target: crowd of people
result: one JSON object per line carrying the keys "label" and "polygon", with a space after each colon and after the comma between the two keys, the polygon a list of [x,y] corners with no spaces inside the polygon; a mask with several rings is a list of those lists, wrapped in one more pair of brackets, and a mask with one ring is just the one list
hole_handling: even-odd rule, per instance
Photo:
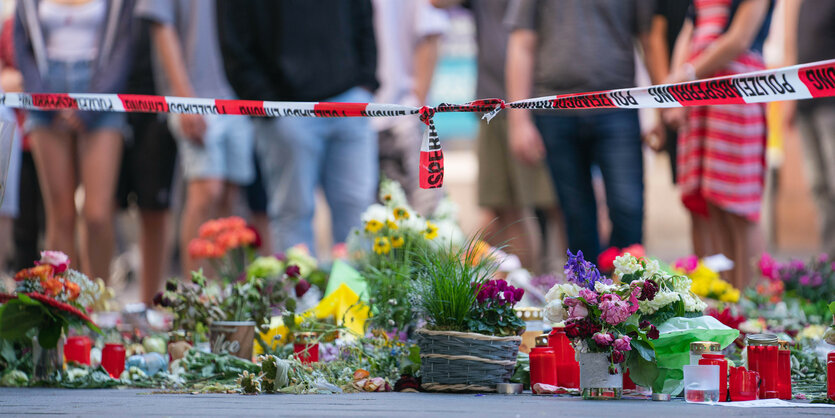
{"label": "crowd of people", "polygon": [[[677,82],[764,69],[763,45],[770,28],[776,0],[317,0],[213,0],[17,0],[13,16],[4,23],[0,43],[2,91],[161,94],[173,96],[288,101],[373,102],[424,106],[451,8],[465,7],[474,15],[477,71],[476,97],[510,99],[623,88],[635,85],[636,56],[642,60],[653,83]],[[60,250],[80,260],[85,274],[107,279],[114,251],[114,212],[131,204],[139,208],[142,300],[149,302],[170,270],[171,247],[168,241],[175,176],[182,179],[183,201],[176,241],[181,272],[201,267],[185,250],[204,220],[239,212],[244,200],[248,220],[259,230],[266,254],[300,244],[315,249],[313,227],[316,190],[321,189],[330,208],[333,243],[342,243],[375,198],[380,175],[400,181],[417,211],[430,214],[443,192],[418,189],[417,161],[422,127],[417,118],[250,118],[243,116],[183,114],[135,114],[64,111],[8,111],[3,117],[20,128],[0,217],[0,236],[14,236],[12,268],[28,266],[42,248]],[[740,288],[750,279],[750,260],[764,248],[759,223],[765,179],[766,117],[764,105],[729,105],[659,111],[657,127],[641,130],[637,110],[551,111],[512,110],[478,127],[478,204],[491,214],[485,226],[532,270],[540,272],[547,234],[564,235],[566,246],[593,258],[608,246],[623,248],[644,241],[644,146],[670,153],[673,173],[691,217],[694,252],[700,257],[721,252],[736,262],[727,279]],[[803,131],[813,192],[822,216],[824,250],[835,254],[835,103],[830,99],[810,101],[789,109]],[[828,0],[783,1],[787,4],[787,58],[798,63],[829,58],[834,45],[835,4]],[[601,238],[594,178],[602,178],[611,231]]]}

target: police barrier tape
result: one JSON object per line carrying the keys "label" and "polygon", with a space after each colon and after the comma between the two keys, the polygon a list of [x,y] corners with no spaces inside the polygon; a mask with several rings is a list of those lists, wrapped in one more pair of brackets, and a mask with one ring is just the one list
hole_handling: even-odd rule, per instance
{"label": "police barrier tape", "polygon": [[221,114],[263,117],[382,117],[418,115],[427,126],[421,143],[420,164],[420,187],[425,188],[440,188],[443,183],[443,154],[439,138],[433,122],[434,114],[440,112],[482,112],[488,121],[504,109],[533,109],[538,110],[561,109],[620,108],[630,109],[756,103],[786,100],[806,99],[835,96],[835,59],[781,68],[674,84],[532,98],[508,103],[500,99],[484,99],[458,105],[448,104],[421,108],[392,104],[312,102],[287,102],[248,100],[229,100],[146,95],[67,93],[7,93],[0,95],[0,105],[31,110],[77,109],[87,111],[136,112],[213,115]]}

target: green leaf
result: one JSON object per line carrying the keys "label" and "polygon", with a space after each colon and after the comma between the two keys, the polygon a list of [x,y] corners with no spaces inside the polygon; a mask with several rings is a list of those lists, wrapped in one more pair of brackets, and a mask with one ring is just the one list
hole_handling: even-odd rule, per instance
{"label": "green leaf", "polygon": [[835,315],[835,301],[832,301],[828,306],[829,309],[832,314]]}
{"label": "green leaf", "polygon": [[631,345],[638,353],[644,360],[651,362],[655,362],[656,357],[654,349],[651,344],[639,338],[636,338],[631,340]]}
{"label": "green leaf", "polygon": [[22,340],[27,338],[26,333],[33,328],[39,328],[43,321],[48,318],[44,313],[42,307],[29,304],[18,299],[11,300],[4,304],[4,308],[0,313],[0,338],[15,340]]}
{"label": "green leaf", "polygon": [[627,318],[624,324],[629,325],[634,325],[635,329],[639,328],[639,324],[640,314],[636,312],[636,313]]}
{"label": "green leaf", "polygon": [[646,387],[652,387],[659,375],[659,370],[654,360],[647,360],[642,356],[633,354],[626,360],[626,365],[629,369],[630,379],[638,385]]}
{"label": "green leaf", "polygon": [[38,343],[44,348],[49,349],[57,347],[58,340],[60,337],[63,326],[61,322],[53,319],[46,319],[39,328]]}

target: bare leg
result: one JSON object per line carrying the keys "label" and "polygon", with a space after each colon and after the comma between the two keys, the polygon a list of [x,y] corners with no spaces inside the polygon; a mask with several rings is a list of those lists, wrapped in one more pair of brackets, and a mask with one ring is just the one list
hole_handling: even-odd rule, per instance
{"label": "bare leg", "polygon": [[166,237],[169,221],[169,214],[167,210],[140,210],[141,223],[140,246],[142,257],[141,281],[142,285],[142,300],[147,306],[151,306],[154,296],[161,290],[169,251],[168,241]]}
{"label": "bare leg", "polygon": [[69,133],[45,128],[35,130],[30,134],[32,149],[44,202],[46,228],[44,245],[46,249],[52,250],[63,251],[73,260],[77,260],[77,254],[75,244],[75,230],[76,210],[74,202],[74,193],[77,186],[74,143]]}
{"label": "bare leg", "polygon": [[233,183],[224,182],[223,190],[223,194],[219,203],[219,212],[217,216],[230,216],[234,214],[234,211],[240,195],[240,187]]}
{"label": "bare leg", "polygon": [[[720,253],[732,259],[734,256],[734,233],[727,217],[727,212],[712,204],[708,203],[709,215],[707,221],[710,238],[709,240],[713,254]],[[733,281],[733,271],[727,271],[720,274],[723,279],[729,282]]]}
{"label": "bare leg", "polygon": [[711,240],[711,235],[709,218],[691,212],[691,234],[693,246],[693,252],[697,257],[702,258],[717,253]]}
{"label": "bare leg", "polygon": [[85,193],[82,215],[84,223],[84,234],[82,240],[82,264],[84,272],[93,278],[109,279],[109,269],[113,254],[114,244],[114,230],[113,219],[115,208],[115,191],[123,144],[120,132],[112,130],[101,130],[83,136],[79,144],[81,178]]}
{"label": "bare leg", "polygon": [[198,263],[188,255],[188,243],[198,235],[198,231],[201,224],[217,214],[217,206],[220,201],[223,188],[223,181],[216,179],[197,179],[188,182],[186,202],[181,220],[180,239],[181,267],[183,277],[187,275],[198,267]]}
{"label": "bare leg", "polygon": [[251,223],[261,237],[261,246],[257,253],[263,256],[268,256],[273,254],[273,250],[270,235],[269,218],[265,212],[253,212],[251,215]]}
{"label": "bare leg", "polygon": [[753,268],[752,266],[754,258],[764,250],[764,240],[758,223],[753,222],[743,217],[728,213],[727,216],[732,226],[732,233],[734,236],[734,248],[733,257],[735,265],[733,270],[732,283],[737,289],[743,289],[750,283],[753,276]]}
{"label": "bare leg", "polygon": [[5,216],[0,216],[0,272],[5,270],[10,258],[10,251],[12,240],[12,232],[13,218]]}

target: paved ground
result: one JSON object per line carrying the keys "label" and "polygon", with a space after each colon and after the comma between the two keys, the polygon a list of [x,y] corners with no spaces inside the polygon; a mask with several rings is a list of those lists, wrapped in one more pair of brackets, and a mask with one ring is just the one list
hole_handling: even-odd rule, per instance
{"label": "paved ground", "polygon": [[331,395],[264,395],[254,396],[232,395],[186,395],[154,394],[150,391],[136,390],[72,390],[50,389],[16,389],[0,388],[0,415],[22,415],[26,414],[86,416],[279,416],[321,417],[346,416],[373,417],[513,417],[592,416],[596,417],[699,416],[746,416],[811,415],[832,416],[833,410],[828,408],[759,408],[749,409],[714,406],[692,405],[679,400],[664,403],[636,400],[606,401],[583,401],[578,398],[563,398],[520,395],[515,396],[387,393]]}

